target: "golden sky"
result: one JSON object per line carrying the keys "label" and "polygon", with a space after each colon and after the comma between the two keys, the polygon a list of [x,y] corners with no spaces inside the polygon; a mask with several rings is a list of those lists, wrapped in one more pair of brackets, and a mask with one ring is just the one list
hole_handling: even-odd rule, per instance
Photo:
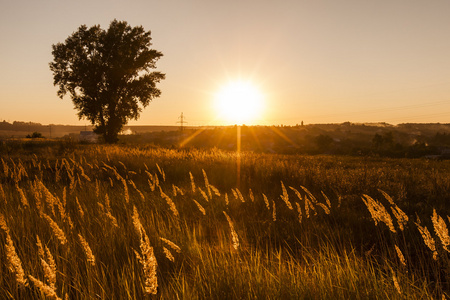
{"label": "golden sky", "polygon": [[157,64],[158,70],[166,73],[166,79],[159,86],[163,95],[151,103],[133,125],[175,125],[182,111],[189,125],[217,125],[231,122],[220,118],[213,98],[227,83],[239,80],[250,82],[264,97],[264,109],[247,124],[269,125],[307,123],[371,122],[403,123],[410,122],[450,122],[450,1],[384,0],[371,1],[349,0],[316,0],[312,1],[290,0],[206,0],[129,1],[97,0],[65,1],[1,0],[0,23],[0,121],[31,121],[46,124],[89,124],[84,120],[79,121],[69,96],[62,100],[57,97],[48,63],[52,60],[51,45],[63,41],[82,24],[89,26],[99,24],[105,29],[113,19],[124,20],[134,26],[141,25],[152,31],[153,47],[165,54]]}

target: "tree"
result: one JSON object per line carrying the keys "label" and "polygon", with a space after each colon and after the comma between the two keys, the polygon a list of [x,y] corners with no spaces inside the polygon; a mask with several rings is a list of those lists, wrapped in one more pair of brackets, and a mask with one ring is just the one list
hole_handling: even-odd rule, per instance
{"label": "tree", "polygon": [[130,27],[127,22],[114,20],[106,31],[98,25],[89,28],[85,25],[81,26],[63,42],[52,46],[52,52],[54,59],[50,64],[50,68],[53,73],[54,85],[59,87],[57,94],[61,99],[69,92],[80,119],[87,118],[95,127],[94,132],[102,135],[107,143],[116,143],[118,134],[130,119],[138,119],[140,113],[155,97],[159,97],[161,93],[156,84],[165,78],[165,74],[150,70],[156,68],[156,61],[164,54],[151,48],[151,31],[145,31],[142,26]]}
{"label": "tree", "polygon": [[39,132],[34,132],[30,135],[29,133],[26,137],[27,138],[43,138],[42,134]]}

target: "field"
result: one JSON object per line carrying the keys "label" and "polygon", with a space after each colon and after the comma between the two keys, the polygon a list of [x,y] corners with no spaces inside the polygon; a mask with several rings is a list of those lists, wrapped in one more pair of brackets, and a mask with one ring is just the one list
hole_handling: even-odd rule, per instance
{"label": "field", "polygon": [[[450,297],[449,223],[450,161],[432,161],[424,159],[394,159],[369,157],[285,155],[228,152],[220,150],[166,149],[141,145],[68,145],[60,144],[21,148],[2,154],[0,164],[0,298],[6,299],[351,299],[446,299]],[[237,160],[241,163],[238,176]]]}

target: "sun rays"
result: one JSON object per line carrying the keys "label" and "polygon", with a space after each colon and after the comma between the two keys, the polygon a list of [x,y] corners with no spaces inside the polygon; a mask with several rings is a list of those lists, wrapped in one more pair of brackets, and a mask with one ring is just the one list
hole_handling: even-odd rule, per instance
{"label": "sun rays", "polygon": [[237,125],[252,123],[255,119],[259,119],[263,110],[264,103],[264,97],[262,92],[253,84],[249,81],[239,80],[232,81],[220,88],[218,92],[215,94],[214,101],[215,108],[218,114],[218,118],[223,122],[229,124],[239,124]]}

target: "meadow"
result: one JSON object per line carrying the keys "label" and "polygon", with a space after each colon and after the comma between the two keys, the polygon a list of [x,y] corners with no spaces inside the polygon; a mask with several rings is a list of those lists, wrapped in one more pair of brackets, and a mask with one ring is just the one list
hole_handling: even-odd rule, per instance
{"label": "meadow", "polygon": [[[446,299],[450,297],[450,247],[449,226],[450,161],[369,157],[258,154],[250,152],[237,153],[223,150],[167,149],[142,145],[43,145],[36,147],[17,147],[14,151],[2,152],[0,166],[0,299],[306,299]],[[241,170],[237,176],[237,160]]]}

